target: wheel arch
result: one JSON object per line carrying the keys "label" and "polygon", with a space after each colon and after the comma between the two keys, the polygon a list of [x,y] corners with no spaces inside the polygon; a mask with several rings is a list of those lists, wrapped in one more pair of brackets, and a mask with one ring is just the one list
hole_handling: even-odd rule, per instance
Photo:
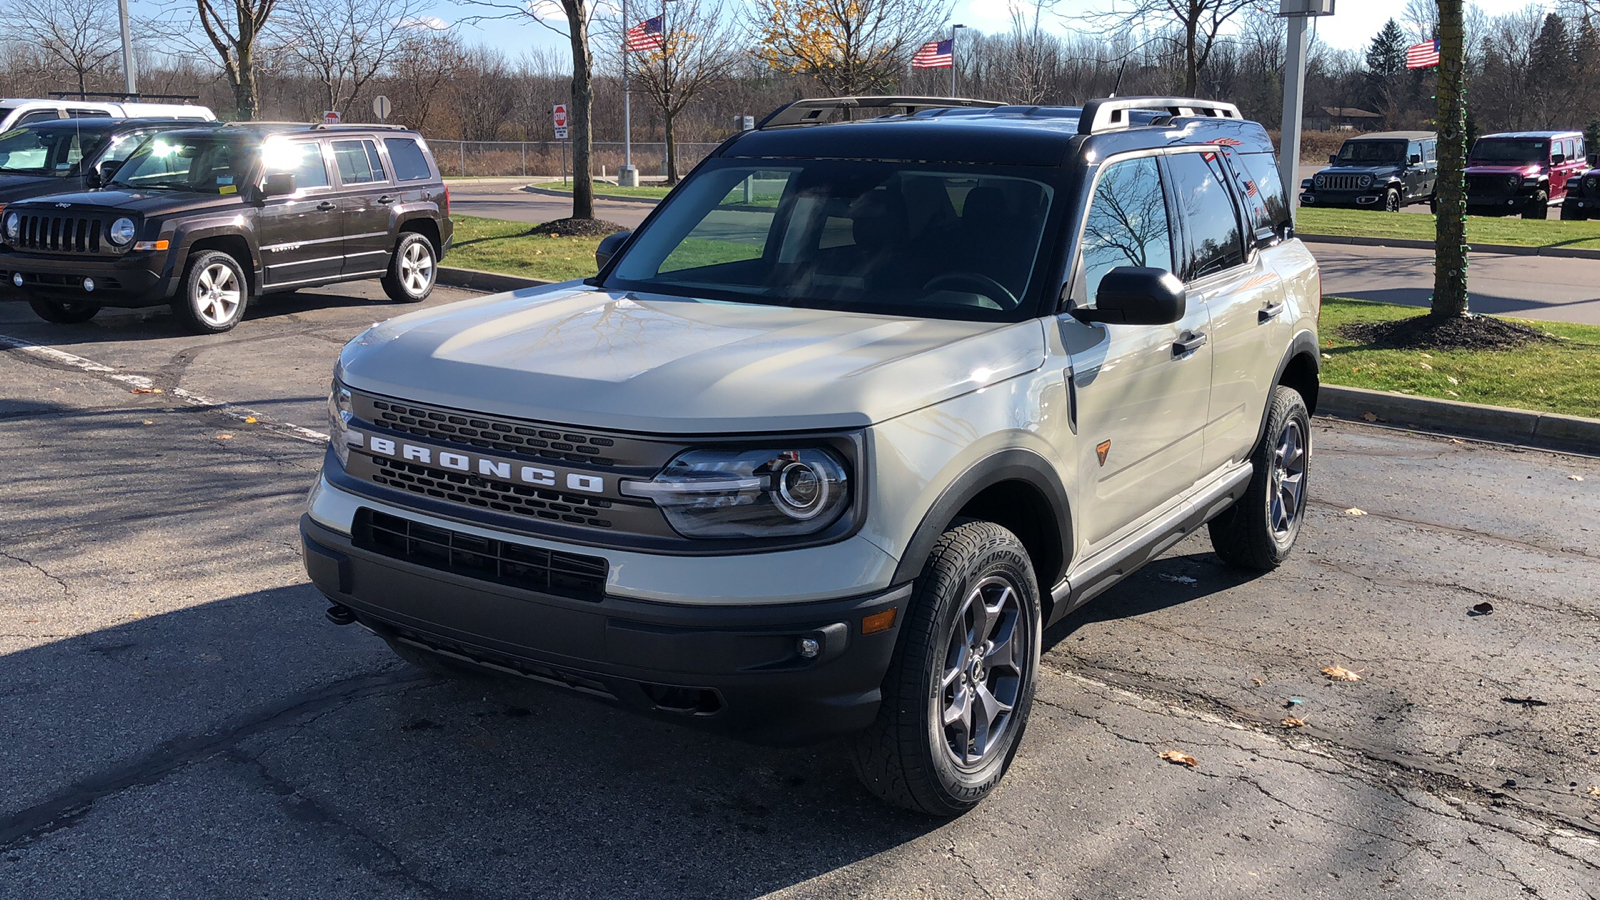
{"label": "wheel arch", "polygon": [[258,275],[249,243],[243,236],[235,234],[214,234],[195,239],[188,247],[183,271],[187,272],[189,263],[201,254],[212,251],[221,251],[232,257],[240,266],[249,284],[250,293],[253,297],[258,291]]}
{"label": "wheel arch", "polygon": [[[1272,383],[1274,387],[1282,385],[1292,388],[1301,395],[1309,413],[1315,414],[1320,388],[1320,353],[1315,336],[1310,331],[1302,331],[1297,334],[1279,363]],[[1258,443],[1265,433],[1271,412],[1270,398],[1263,411],[1257,438]]]}
{"label": "wheel arch", "polygon": [[397,242],[402,234],[409,232],[419,233],[428,239],[432,247],[435,259],[442,258],[442,237],[437,223],[430,217],[423,215],[414,215],[401,221],[398,225],[396,231],[396,238]]}

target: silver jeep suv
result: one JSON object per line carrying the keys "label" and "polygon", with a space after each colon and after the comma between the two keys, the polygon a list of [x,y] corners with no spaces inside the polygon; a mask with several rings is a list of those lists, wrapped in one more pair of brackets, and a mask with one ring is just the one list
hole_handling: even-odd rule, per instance
{"label": "silver jeep suv", "polygon": [[367,330],[344,348],[332,386],[332,442],[302,523],[306,565],[335,622],[366,625],[407,659],[430,668],[491,670],[562,685],[646,712],[771,743],[848,736],[861,780],[887,801],[948,816],[975,806],[1001,779],[1025,732],[1045,628],[1204,524],[1227,563],[1268,571],[1290,554],[1304,511],[1318,379],[1318,267],[1293,232],[1267,134],[1230,105],[1176,98],[1119,98],[1059,109],[905,97],[798,101],[722,145],[631,234],[606,240],[596,278],[476,299],[400,317]]}

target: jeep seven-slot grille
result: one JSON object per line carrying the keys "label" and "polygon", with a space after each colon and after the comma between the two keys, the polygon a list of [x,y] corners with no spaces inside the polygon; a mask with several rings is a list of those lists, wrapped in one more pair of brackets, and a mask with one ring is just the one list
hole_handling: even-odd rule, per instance
{"label": "jeep seven-slot grille", "polygon": [[1522,182],[1520,176],[1495,174],[1468,174],[1466,178],[1466,185],[1469,196],[1484,197],[1507,196],[1515,192]]}
{"label": "jeep seven-slot grille", "polygon": [[462,444],[508,453],[603,466],[615,465],[615,460],[601,454],[616,443],[611,438],[540,427],[517,421],[481,415],[439,410],[375,399],[376,423],[393,430],[443,442]]}
{"label": "jeep seven-slot grille", "polygon": [[461,504],[555,522],[609,529],[613,525],[604,512],[612,506],[612,502],[603,498],[578,496],[461,473],[443,471],[409,462],[374,456],[372,461],[376,468],[371,477],[375,483]]}
{"label": "jeep seven-slot grille", "polygon": [[1359,189],[1359,175],[1324,175],[1317,178],[1316,185],[1323,190],[1350,191]]}
{"label": "jeep seven-slot grille", "polygon": [[20,211],[19,234],[13,245],[16,249],[46,252],[73,253],[102,253],[111,249],[109,242],[103,240],[104,223],[98,216],[39,214]]}
{"label": "jeep seven-slot grille", "polygon": [[531,591],[596,602],[603,598],[610,565],[605,559],[518,544],[437,527],[364,508],[357,511],[353,532],[356,547],[420,566]]}

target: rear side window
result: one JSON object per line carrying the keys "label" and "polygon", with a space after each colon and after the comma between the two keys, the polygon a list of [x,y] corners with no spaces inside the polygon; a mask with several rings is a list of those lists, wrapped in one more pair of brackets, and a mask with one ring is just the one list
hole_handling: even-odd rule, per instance
{"label": "rear side window", "polygon": [[347,141],[335,141],[332,145],[341,180],[346,185],[369,183],[387,180],[374,142],[369,140],[349,140]]}
{"label": "rear side window", "polygon": [[1110,163],[1101,175],[1086,215],[1082,241],[1082,262],[1085,294],[1077,299],[1080,304],[1092,304],[1101,281],[1112,269],[1122,266],[1137,266],[1174,270],[1171,246],[1171,232],[1166,201],[1157,163],[1153,156]]}
{"label": "rear side window", "polygon": [[428,180],[433,176],[425,154],[416,140],[403,138],[389,138],[384,141],[397,181]]}
{"label": "rear side window", "polygon": [[1183,267],[1183,278],[1192,280],[1242,264],[1244,257],[1242,238],[1238,217],[1231,194],[1224,182],[1219,157],[1214,151],[1177,154],[1169,158],[1178,208],[1186,223],[1188,234],[1188,256]]}

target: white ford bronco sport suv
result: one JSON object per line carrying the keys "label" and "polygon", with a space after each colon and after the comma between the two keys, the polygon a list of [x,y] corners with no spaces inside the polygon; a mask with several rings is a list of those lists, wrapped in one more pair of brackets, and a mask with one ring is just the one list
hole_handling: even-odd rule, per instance
{"label": "white ford bronco sport suv", "polygon": [[1017,750],[1030,712],[1044,629],[1204,524],[1227,563],[1269,571],[1290,553],[1304,512],[1318,378],[1318,266],[1293,232],[1267,133],[1228,104],[1177,98],[1115,98],[1063,109],[915,98],[799,100],[720,146],[632,233],[603,243],[596,277],[461,302],[377,324],[344,347],[332,385],[332,442],[302,522],[306,567],[337,623],[361,622],[419,665],[495,670],[566,686],[636,709],[770,743],[847,736],[861,780],[883,799],[932,814],[958,815],[995,787]]}

